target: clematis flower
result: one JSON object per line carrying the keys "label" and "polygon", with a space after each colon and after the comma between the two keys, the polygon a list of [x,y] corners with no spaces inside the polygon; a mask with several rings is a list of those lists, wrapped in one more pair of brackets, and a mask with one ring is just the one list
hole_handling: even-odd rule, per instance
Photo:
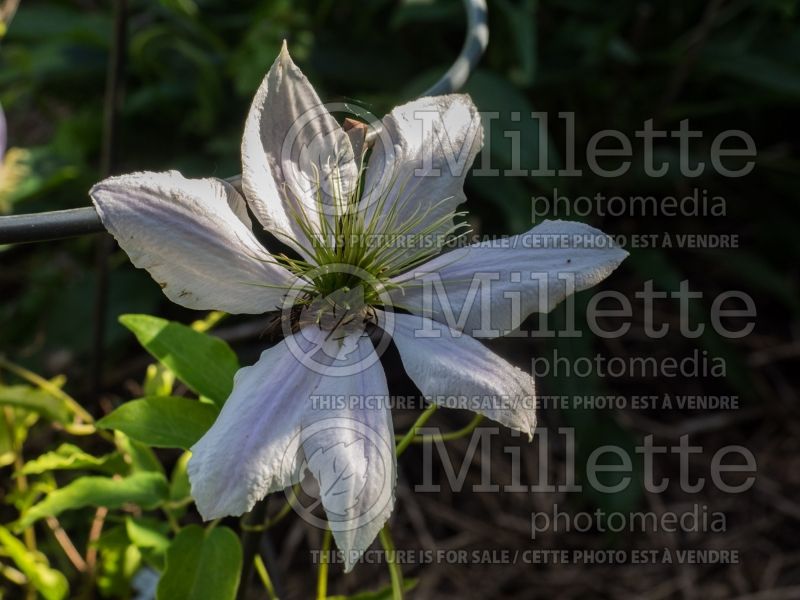
{"label": "clematis flower", "polygon": [[[549,311],[569,294],[592,286],[608,276],[626,256],[605,234],[582,223],[546,222],[519,236],[442,251],[446,241],[463,233],[458,206],[465,201],[463,181],[484,139],[478,111],[467,94],[422,98],[397,107],[383,121],[364,169],[363,127],[341,128],[284,47],[256,93],[246,122],[242,145],[241,194],[231,183],[215,178],[189,179],[176,172],[141,172],[107,179],[94,186],[90,193],[101,219],[136,266],[147,270],[171,300],[189,308],[251,314],[279,311],[285,337],[236,374],[233,389],[214,425],[193,448],[188,468],[193,497],[204,520],[243,514],[266,495],[298,483],[308,472],[318,485],[321,502],[348,571],[373,541],[393,510],[396,475],[395,443],[386,377],[378,356],[392,338],[408,375],[429,401],[445,406],[470,408],[506,426],[532,436],[535,426],[533,378],[487,349],[476,337],[496,337],[513,331],[531,313]],[[294,252],[270,253],[256,238],[248,208],[260,226]]]}

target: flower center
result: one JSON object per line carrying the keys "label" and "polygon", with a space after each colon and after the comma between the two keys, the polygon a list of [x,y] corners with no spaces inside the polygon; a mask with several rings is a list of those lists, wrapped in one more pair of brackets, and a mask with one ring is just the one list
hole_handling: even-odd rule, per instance
{"label": "flower center", "polygon": [[454,223],[456,219],[466,213],[441,209],[449,198],[434,202],[415,194],[416,186],[410,175],[403,181],[394,178],[366,203],[362,198],[364,171],[362,166],[357,185],[344,192],[335,162],[323,186],[317,176],[315,206],[304,205],[301,199],[286,205],[298,207],[293,217],[310,244],[303,249],[309,260],[292,259],[284,255],[278,257],[290,271],[309,283],[303,303],[309,316],[325,327],[361,315],[367,307],[384,304],[381,300],[387,290],[397,286],[390,279],[437,255],[448,239],[466,234],[466,225]]}
{"label": "flower center", "polygon": [[346,334],[361,331],[369,313],[369,306],[365,303],[364,288],[360,284],[353,288],[345,286],[326,296],[319,296],[313,299],[300,316],[299,323],[301,327],[310,324],[314,324],[326,331],[336,331]]}

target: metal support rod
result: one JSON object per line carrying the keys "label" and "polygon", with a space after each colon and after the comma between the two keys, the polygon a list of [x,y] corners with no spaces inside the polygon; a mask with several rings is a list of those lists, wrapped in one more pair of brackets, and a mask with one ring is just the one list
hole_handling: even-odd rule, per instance
{"label": "metal support rod", "polygon": [[26,242],[45,241],[84,235],[103,231],[103,225],[93,206],[88,207],[31,214],[25,214],[0,217],[0,243],[4,244]]}
{"label": "metal support rod", "polygon": [[462,88],[482,56],[488,44],[489,33],[487,20],[488,14],[485,0],[463,0],[467,19],[467,28],[465,40],[461,51],[456,60],[446,73],[432,86],[420,95],[422,96],[436,96],[454,92]]}
{"label": "metal support rod", "polygon": [[[0,244],[36,242],[53,240],[101,232],[104,228],[93,206],[82,208],[0,217]],[[458,90],[464,85],[475,66],[483,54],[488,43],[487,8],[485,0],[464,0],[467,22],[467,29],[464,44],[459,55],[448,71],[431,87],[420,96],[429,96],[447,94]]]}

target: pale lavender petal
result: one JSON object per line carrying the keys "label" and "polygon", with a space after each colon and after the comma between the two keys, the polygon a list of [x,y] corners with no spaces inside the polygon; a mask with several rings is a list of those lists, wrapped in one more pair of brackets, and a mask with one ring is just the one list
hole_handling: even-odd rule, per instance
{"label": "pale lavender petal", "polygon": [[[307,79],[291,59],[284,43],[280,54],[264,79],[254,98],[246,124],[242,144],[242,187],[253,211],[265,228],[308,258],[311,241],[296,220],[302,217],[315,232],[319,232],[322,219],[329,218],[334,196],[348,193],[355,188],[358,172],[349,138],[324,105]],[[318,203],[318,189],[321,193],[323,209]]]}
{"label": "pale lavender petal", "polygon": [[453,250],[420,265],[391,280],[402,287],[392,291],[391,296],[396,306],[427,316],[479,338],[491,338],[505,335],[519,328],[522,321],[533,312],[548,312],[569,295],[596,285],[610,275],[628,255],[606,234],[583,223],[560,221],[546,221],[526,233],[495,241],[488,241]]}
{"label": "pale lavender petal", "polygon": [[[374,219],[378,219],[382,226],[377,229],[392,233],[402,232],[405,237],[403,243],[410,247],[393,261],[396,265],[415,253],[415,247],[423,248],[440,234],[446,233],[454,224],[453,217],[447,219],[466,198],[463,191],[464,180],[483,142],[483,129],[477,109],[468,95],[453,94],[418,99],[396,108],[383,119],[383,132],[377,137],[368,165],[360,208]],[[428,231],[431,225],[441,218],[442,223]],[[430,236],[426,239],[417,238],[423,231]]]}
{"label": "pale lavender petal", "polygon": [[222,310],[227,312],[259,314],[278,308],[286,291],[296,280],[257,240],[250,229],[244,201],[231,185],[218,179],[187,179],[175,171],[162,173],[142,172],[108,178],[95,185],[90,193],[103,224],[127,253],[134,265],[147,270],[172,301],[189,308]]}
{"label": "pale lavender petal", "polygon": [[529,374],[505,361],[472,337],[437,322],[416,315],[396,314],[392,338],[400,354],[406,372],[428,401],[444,407],[472,410],[508,427],[532,436],[536,425],[534,380]]}
{"label": "pale lavender petal", "polygon": [[[262,497],[298,482],[307,468],[319,484],[320,496],[338,547],[347,555],[346,570],[350,569],[382,528],[393,507],[396,472],[391,416],[386,401],[388,394],[385,376],[368,337],[358,332],[344,339],[311,325],[264,352],[256,365],[239,370],[235,379],[234,388],[214,425],[193,448],[188,467],[193,497],[204,520],[245,513]],[[370,399],[378,404],[362,404]]]}
{"label": "pale lavender petal", "polygon": [[[191,449],[192,453],[188,468],[193,497],[204,520],[245,513],[267,494],[281,490],[299,481],[301,464],[298,460],[301,444],[300,433],[303,416],[311,409],[311,398],[321,377],[307,368],[291,350],[285,339],[262,353],[258,362],[237,372],[233,389],[214,425]],[[321,335],[307,331],[307,335]]]}
{"label": "pale lavender petal", "polygon": [[388,404],[388,389],[383,369],[367,336],[356,334],[352,339],[357,347],[346,356],[342,355],[336,361],[337,369],[347,365],[361,365],[354,374],[342,377],[333,374],[324,376],[316,392],[317,408],[303,418],[303,446],[309,469],[319,484],[321,498],[336,544],[344,555],[345,571],[350,571],[366,549],[370,546],[392,512],[396,479],[395,448],[391,414]]}

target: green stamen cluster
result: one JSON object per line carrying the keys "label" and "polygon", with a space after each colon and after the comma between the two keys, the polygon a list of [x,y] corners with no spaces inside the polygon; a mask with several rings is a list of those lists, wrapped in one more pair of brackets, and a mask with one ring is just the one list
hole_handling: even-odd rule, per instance
{"label": "green stamen cluster", "polygon": [[[303,250],[313,260],[295,259],[282,255],[276,257],[283,265],[299,277],[309,282],[306,298],[310,304],[315,298],[327,298],[342,290],[349,291],[360,286],[364,306],[381,305],[380,293],[395,285],[390,283],[391,278],[428,260],[440,252],[445,239],[468,234],[465,224],[454,224],[454,219],[467,213],[447,211],[433,218],[449,197],[431,205],[419,201],[406,219],[400,217],[401,209],[416,201],[414,188],[406,197],[410,177],[399,186],[395,176],[382,194],[368,206],[361,207],[363,168],[360,172],[356,189],[348,193],[341,189],[338,168],[333,171],[330,202],[327,204],[318,173],[316,173],[316,210],[320,217],[318,225],[310,219],[300,199],[286,204],[293,207],[291,215],[312,246]],[[405,240],[409,243],[397,244],[395,240]],[[434,238],[438,243],[429,243]]]}

